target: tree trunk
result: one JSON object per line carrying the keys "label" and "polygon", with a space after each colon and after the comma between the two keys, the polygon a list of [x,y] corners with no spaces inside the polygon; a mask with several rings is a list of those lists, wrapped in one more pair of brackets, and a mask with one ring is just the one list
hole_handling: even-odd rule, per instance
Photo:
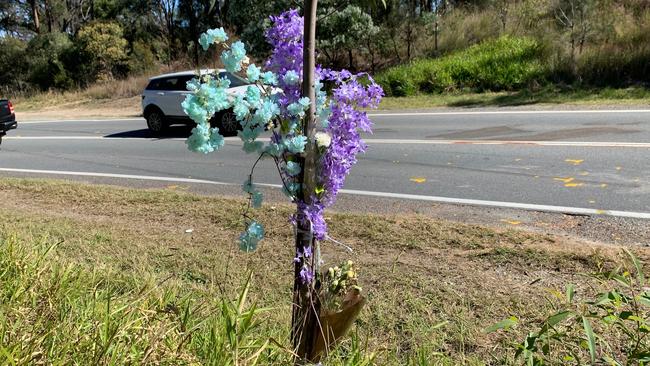
{"label": "tree trunk", "polygon": [[38,11],[38,7],[36,3],[36,0],[30,0],[30,6],[31,8],[33,21],[34,29],[37,34],[40,34],[40,23]]}
{"label": "tree trunk", "polygon": [[[317,357],[314,353],[315,342],[320,330],[319,321],[320,305],[316,291],[316,278],[310,283],[305,283],[300,276],[301,269],[305,266],[317,274],[319,270],[319,249],[313,237],[311,223],[298,216],[296,236],[296,253],[304,252],[304,248],[311,248],[313,255],[309,258],[303,258],[294,266],[294,280],[292,322],[292,339],[294,350],[296,354],[295,365],[303,365],[309,363]],[[306,115],[303,134],[308,138],[302,166],[302,191],[299,198],[309,205],[316,186],[316,148],[314,140],[315,128],[315,41],[317,0],[305,0],[304,13],[304,34],[303,75],[302,96],[310,98],[311,103]],[[302,215],[299,210],[296,215]]]}
{"label": "tree trunk", "polygon": [[50,4],[48,0],[44,0],[44,5],[47,23],[48,28],[48,32],[51,33],[53,28],[53,19],[52,10]]}
{"label": "tree trunk", "polygon": [[348,49],[348,57],[349,67],[350,71],[354,71],[353,60],[353,54],[352,49]]}

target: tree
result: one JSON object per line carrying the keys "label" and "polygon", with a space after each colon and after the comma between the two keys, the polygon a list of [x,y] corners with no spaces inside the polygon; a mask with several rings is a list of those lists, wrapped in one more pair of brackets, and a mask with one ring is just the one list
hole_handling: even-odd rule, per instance
{"label": "tree", "polygon": [[88,25],[82,28],[77,35],[77,39],[80,44],[82,49],[86,54],[91,55],[95,65],[98,80],[109,80],[113,79],[113,69],[118,62],[126,59],[126,50],[127,42],[123,37],[122,27],[118,24],[113,22],[97,22]]}
{"label": "tree", "polygon": [[586,40],[592,29],[592,17],[595,7],[595,0],[559,0],[556,4],[554,12],[557,23],[564,31],[568,39],[570,50],[570,59],[571,71],[576,75],[577,69],[576,55],[577,51],[581,53],[583,49]]}
{"label": "tree", "polygon": [[349,5],[341,11],[327,10],[331,15],[324,17],[319,26],[319,49],[327,56],[330,65],[338,60],[340,53],[346,54],[349,70],[355,70],[353,55],[354,50],[361,50],[360,46],[364,46],[379,33],[379,28],[374,25],[371,16],[361,10],[358,6]]}

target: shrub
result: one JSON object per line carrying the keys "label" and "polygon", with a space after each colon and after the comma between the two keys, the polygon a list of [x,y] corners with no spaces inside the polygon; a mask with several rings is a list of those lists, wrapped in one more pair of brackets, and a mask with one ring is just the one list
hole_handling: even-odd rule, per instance
{"label": "shrub", "polygon": [[383,88],[387,96],[391,96],[400,97],[413,95],[417,92],[417,88],[413,81],[413,77],[409,72],[409,67],[399,67],[378,76],[377,81]]}
{"label": "shrub", "polygon": [[68,74],[61,57],[72,49],[73,45],[68,35],[61,33],[49,33],[35,36],[28,44],[26,52],[29,68],[29,81],[44,90],[54,87],[55,88],[66,89],[71,88],[74,84],[73,80]]}
{"label": "shrub", "polygon": [[515,89],[536,81],[544,80],[546,73],[543,63],[545,56],[544,49],[534,39],[505,36],[495,40],[486,41],[462,51],[458,52],[436,59],[426,59],[415,61],[408,65],[390,69],[378,75],[377,79],[388,95],[397,96],[411,95],[418,91],[424,93],[434,93],[456,88],[470,88],[478,90],[490,90],[494,91]]}
{"label": "shrub", "polygon": [[554,313],[538,324],[521,324],[515,316],[504,320],[487,329],[488,333],[502,329],[509,331],[512,327],[525,326],[533,326],[535,330],[529,332],[523,341],[512,343],[512,350],[516,358],[522,357],[527,365],[561,364],[566,365],[599,364],[620,365],[647,365],[650,361],[650,344],[647,338],[650,333],[650,295],[649,284],[639,259],[626,249],[628,259],[625,264],[611,271],[593,275],[600,283],[597,295],[592,297],[585,296],[581,298],[573,285],[568,285],[564,293],[552,292],[561,302]]}
{"label": "shrub", "polygon": [[27,71],[27,65],[19,60],[25,60],[26,43],[20,39],[9,37],[4,38],[0,38],[0,94],[8,93],[11,91],[15,92],[24,89],[24,76]]}
{"label": "shrub", "polygon": [[98,22],[84,26],[77,35],[77,39],[84,52],[92,56],[97,74],[98,80],[109,80],[113,78],[113,68],[120,62],[126,60],[126,50],[127,42],[123,37],[123,30],[119,24],[112,22]]}

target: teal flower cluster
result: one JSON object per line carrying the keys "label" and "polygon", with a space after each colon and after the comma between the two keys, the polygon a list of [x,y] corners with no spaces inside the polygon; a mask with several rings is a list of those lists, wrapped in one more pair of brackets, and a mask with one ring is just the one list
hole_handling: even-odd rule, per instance
{"label": "teal flower cluster", "polygon": [[[209,122],[216,113],[230,108],[241,126],[238,136],[243,142],[242,151],[272,158],[280,171],[283,181],[284,192],[295,202],[302,187],[300,180],[301,166],[298,162],[305,151],[308,141],[302,130],[302,121],[311,102],[309,98],[301,98],[299,91],[301,79],[301,67],[294,69],[288,68],[277,74],[273,71],[263,69],[254,64],[249,64],[245,45],[241,42],[237,41],[229,45],[225,43],[228,38],[222,28],[207,31],[198,41],[205,50],[212,44],[221,44],[223,48],[220,59],[229,73],[241,73],[250,84],[243,93],[229,94],[230,79],[204,75],[187,83],[187,89],[193,93],[188,95],[182,105],[184,111],[197,124],[186,143],[191,151],[206,153],[214,152],[225,145],[224,139],[217,128],[212,128]],[[248,223],[246,230],[239,236],[239,247],[245,251],[253,251],[264,236],[264,227],[244,214]],[[251,208],[256,209],[262,206],[263,194],[252,184],[252,176],[241,186],[249,198],[250,204],[246,212]],[[317,82],[317,113],[326,117],[327,99],[321,82]],[[260,136],[267,130],[271,131],[271,137],[268,143],[261,141]]]}
{"label": "teal flower cluster", "polygon": [[204,51],[208,51],[207,50],[211,44],[222,43],[228,40],[228,36],[223,28],[219,28],[217,29],[213,29],[209,30],[201,35],[199,39],[199,43],[202,47]]}
{"label": "teal flower cluster", "polygon": [[231,73],[238,72],[242,70],[242,63],[247,59],[245,45],[241,41],[237,41],[231,45],[230,49],[223,52],[221,56],[221,60],[226,70]]}
{"label": "teal flower cluster", "polygon": [[264,229],[262,225],[255,221],[251,221],[248,226],[245,232],[242,233],[239,238],[239,245],[241,250],[248,252],[254,251],[257,247],[258,243],[263,239],[264,235]]}

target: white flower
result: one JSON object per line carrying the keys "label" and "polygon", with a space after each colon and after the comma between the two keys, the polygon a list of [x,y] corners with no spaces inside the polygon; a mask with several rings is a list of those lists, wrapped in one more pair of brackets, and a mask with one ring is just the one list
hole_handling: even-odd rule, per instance
{"label": "white flower", "polygon": [[332,138],[330,134],[325,132],[318,132],[315,134],[315,138],[317,146],[326,148],[330,146]]}

